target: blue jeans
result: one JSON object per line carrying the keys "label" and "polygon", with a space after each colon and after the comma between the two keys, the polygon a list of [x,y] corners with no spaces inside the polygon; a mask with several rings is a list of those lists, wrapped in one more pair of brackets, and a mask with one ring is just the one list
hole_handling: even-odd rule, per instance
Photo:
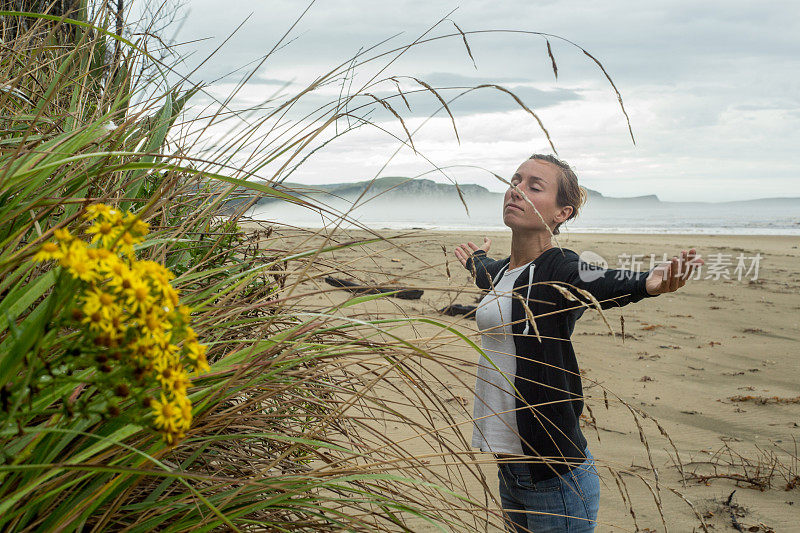
{"label": "blue jeans", "polygon": [[585,452],[587,460],[566,473],[552,478],[533,483],[526,463],[499,463],[499,479],[501,503],[506,516],[506,528],[513,533],[529,532],[538,533],[581,533],[594,531],[599,505],[600,483],[593,457],[587,448]]}

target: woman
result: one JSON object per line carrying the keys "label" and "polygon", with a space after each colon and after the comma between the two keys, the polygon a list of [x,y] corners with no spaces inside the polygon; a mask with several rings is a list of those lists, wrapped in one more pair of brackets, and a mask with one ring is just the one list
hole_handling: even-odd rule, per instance
{"label": "woman", "polygon": [[683,287],[696,266],[703,263],[693,248],[648,272],[606,270],[580,261],[576,252],[554,246],[550,239],[563,223],[575,217],[587,197],[570,166],[552,156],[536,154],[519,166],[503,199],[503,221],[512,231],[511,256],[498,261],[486,257],[492,241],[486,237],[481,248],[471,242],[459,245],[454,254],[474,274],[478,286],[489,291],[478,306],[476,317],[484,353],[478,367],[475,395],[473,446],[495,454],[498,460],[501,499],[509,531],[558,532],[593,531],[599,506],[599,478],[578,421],[584,405],[579,369],[570,339],[576,321],[590,304],[605,309],[632,303]]}

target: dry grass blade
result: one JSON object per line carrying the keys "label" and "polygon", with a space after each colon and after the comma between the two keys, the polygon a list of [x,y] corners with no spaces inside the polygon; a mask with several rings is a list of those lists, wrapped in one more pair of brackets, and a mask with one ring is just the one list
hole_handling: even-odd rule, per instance
{"label": "dry grass blade", "polygon": [[603,73],[611,85],[614,90],[621,108],[626,120],[632,142],[635,146],[635,139],[632,130],[630,119],[625,109],[621,94],[611,78],[599,60],[586,50],[581,47],[582,52],[596,63]]}
{"label": "dry grass blade", "polygon": [[461,36],[467,52],[469,56],[473,63],[474,68],[477,69],[477,66],[465,34],[458,25],[455,21],[451,20],[451,21]]}
{"label": "dry grass blade", "polygon": [[536,321],[535,317],[532,312],[530,308],[526,302],[521,298],[523,306],[528,321],[531,325],[534,331],[534,334],[539,342],[541,343],[541,338]]}
{"label": "dry grass blade", "polygon": [[[661,500],[660,493],[653,489],[653,488],[649,481],[644,478],[643,476],[639,475],[639,477],[642,482],[648,489],[654,499],[655,505],[658,510],[661,521],[665,532],[668,531],[666,520],[663,511],[663,504]],[[658,482],[656,477],[656,486],[658,486]]]}
{"label": "dry grass blade", "polygon": [[456,191],[463,206],[464,206],[466,214],[469,215],[469,209],[465,199],[462,191],[458,183],[456,181],[455,185]]}
{"label": "dry grass blade", "polygon": [[636,532],[640,531],[636,515],[627,485],[619,473],[610,467],[606,467],[616,483],[619,492],[624,504],[632,518]]}
{"label": "dry grass blade", "polygon": [[614,337],[615,333],[608,320],[604,313],[600,303],[595,296],[588,291],[577,287],[572,286],[574,290],[583,296],[591,301],[600,315],[603,321],[606,325]]}
{"label": "dry grass blade", "polygon": [[475,87],[475,89],[484,88],[494,88],[511,96],[516,102],[520,106],[534,118],[545,135],[550,146],[555,154],[558,155],[558,152],[554,145],[549,133],[541,120],[536,113],[532,110],[514,93],[510,90],[497,84],[482,84]]}
{"label": "dry grass blade", "polygon": [[406,106],[409,111],[411,111],[411,109],[408,101],[405,96],[405,95],[400,86],[399,81],[396,77],[392,77],[388,79],[390,79],[394,82],[398,92]]}
{"label": "dry grass blade", "polygon": [[460,139],[457,128],[456,124],[455,119],[449,107],[446,102],[438,92],[429,84],[423,80],[419,79],[413,76],[412,79],[429,91],[437,98],[444,108],[450,117],[454,132],[457,140],[460,145]]}
{"label": "dry grass blade", "polygon": [[558,68],[554,56],[552,52],[550,40],[546,38],[546,43],[547,53],[551,61],[552,68],[557,81],[558,73]]}
{"label": "dry grass blade", "polygon": [[571,301],[576,301],[574,302],[580,301],[574,294],[565,287],[563,287],[556,282],[554,282],[549,284],[549,286],[558,291],[566,300]]}
{"label": "dry grass blade", "polygon": [[763,492],[774,487],[789,491],[800,486],[800,470],[798,466],[796,454],[782,448],[773,442],[774,449],[766,450],[757,444],[752,451],[736,450],[727,442],[714,452],[701,451],[709,456],[707,460],[693,459],[688,465],[693,469],[687,473],[687,478],[702,484],[709,484],[712,480],[721,479],[733,481],[737,487],[746,487],[756,489]]}
{"label": "dry grass blade", "polygon": [[370,97],[390,112],[394,116],[400,121],[401,125],[405,132],[410,146],[415,154],[417,151],[414,145],[412,136],[406,126],[405,122],[399,114],[394,110],[390,104],[383,99],[379,98],[371,93],[364,93],[365,95]]}
{"label": "dry grass blade", "polygon": [[675,489],[671,487],[667,487],[668,490],[682,499],[692,510],[695,516],[698,520],[700,522],[700,526],[704,532],[709,533],[709,528],[705,521],[703,517],[697,509],[693,502],[692,502],[683,494]]}

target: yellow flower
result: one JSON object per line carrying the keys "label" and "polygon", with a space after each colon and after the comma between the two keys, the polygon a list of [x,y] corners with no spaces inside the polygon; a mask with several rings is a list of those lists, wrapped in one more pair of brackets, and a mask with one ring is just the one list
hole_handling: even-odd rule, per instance
{"label": "yellow flower", "polygon": [[207,372],[211,369],[204,354],[199,356],[195,362],[195,370],[197,374]]}
{"label": "yellow flower", "polygon": [[190,326],[186,326],[185,331],[185,339],[184,344],[185,354],[189,359],[195,370],[198,374],[211,370],[206,358],[207,346],[198,342],[196,333],[194,331]]}
{"label": "yellow flower", "polygon": [[168,311],[172,311],[179,306],[179,299],[178,290],[173,288],[169,285],[165,285],[163,292],[163,298],[162,303]]}
{"label": "yellow flower", "polygon": [[111,215],[111,213],[115,209],[105,204],[99,203],[87,206],[83,215],[82,215],[85,219],[89,220],[93,220],[99,217],[104,219],[108,219]]}
{"label": "yellow flower", "polygon": [[161,264],[157,262],[149,260],[141,260],[136,263],[135,267],[140,271],[146,273],[152,277],[158,278],[161,283],[165,283],[174,278],[174,274]]}
{"label": "yellow flower", "polygon": [[153,303],[153,298],[151,294],[150,289],[145,282],[138,278],[131,276],[130,280],[130,287],[123,292],[126,298],[125,302],[131,314],[138,313],[145,314]]}
{"label": "yellow flower", "polygon": [[68,245],[74,238],[68,230],[63,228],[54,230],[54,236],[61,244]]}
{"label": "yellow flower", "polygon": [[133,258],[134,254],[134,249],[133,245],[139,242],[141,242],[142,238],[135,238],[130,232],[124,231],[114,245],[116,251],[118,251],[131,258]]}
{"label": "yellow flower", "polygon": [[118,340],[122,339],[125,335],[125,331],[126,329],[122,315],[117,309],[102,325],[104,327],[104,331],[108,334],[111,339]]}
{"label": "yellow flower", "polygon": [[152,283],[156,293],[161,294],[165,300],[164,304],[171,310],[175,308],[178,304],[177,290],[170,285],[170,280],[174,278],[174,275],[162,265],[153,261],[138,261],[131,266],[133,270],[143,277],[146,277]]}
{"label": "yellow flower", "polygon": [[191,403],[185,395],[179,395],[168,399],[162,392],[160,401],[156,400],[152,400],[150,405],[154,416],[153,424],[155,428],[161,432],[164,439],[167,443],[171,445],[185,436],[185,431],[189,429],[192,420]]}
{"label": "yellow flower", "polygon": [[63,258],[63,252],[60,246],[53,242],[45,242],[33,256],[33,261],[45,261]]}
{"label": "yellow flower", "polygon": [[161,395],[161,401],[155,400],[151,400],[151,406],[154,416],[154,426],[158,429],[166,433],[179,433],[179,428],[184,426],[183,417],[183,411],[178,403],[173,400],[167,399],[163,393]]}
{"label": "yellow flower", "polygon": [[110,257],[116,258],[114,259],[110,259],[107,272],[110,278],[108,286],[117,292],[123,292],[131,287],[135,278],[130,268],[121,260],[117,256],[112,254]]}
{"label": "yellow flower", "polygon": [[125,231],[122,235],[121,239],[122,245],[131,247],[135,244],[142,242],[143,238],[134,236],[131,232]]}
{"label": "yellow flower", "polygon": [[94,204],[86,208],[82,218],[90,222],[85,239],[77,239],[66,229],[54,230],[55,241],[43,243],[32,257],[34,261],[56,260],[72,276],[87,283],[78,292],[79,309],[73,309],[71,316],[82,324],[87,339],[102,347],[111,348],[103,361],[97,356],[101,372],[110,372],[109,359],[131,365],[137,386],[149,388],[157,384],[161,390],[160,400],[153,400],[149,405],[153,418],[153,426],[170,445],[184,437],[192,422],[192,405],[186,393],[191,384],[189,372],[193,370],[199,373],[209,370],[206,354],[207,347],[200,343],[190,325],[192,309],[180,303],[179,291],[172,286],[173,274],[160,263],[152,261],[137,261],[134,255],[134,246],[142,242],[150,230],[149,225],[135,215],[105,204]]}
{"label": "yellow flower", "polygon": [[117,256],[105,248],[87,248],[87,254],[90,259],[95,262],[97,270],[103,273],[107,273],[115,262],[119,260]]}
{"label": "yellow flower", "polygon": [[168,365],[173,364],[177,364],[179,360],[178,354],[179,350],[178,346],[170,342],[171,334],[167,333],[160,333],[153,336],[154,341],[153,348],[153,352],[159,360]]}
{"label": "yellow flower", "polygon": [[89,326],[90,330],[98,332],[104,331],[107,327],[106,320],[102,313],[98,310],[87,313],[84,310],[84,317],[81,322]]}
{"label": "yellow flower", "polygon": [[172,329],[172,323],[168,320],[166,316],[159,314],[156,309],[152,308],[145,313],[139,315],[141,322],[142,331],[144,334],[157,335],[162,334],[167,330]]}
{"label": "yellow flower", "polygon": [[99,220],[90,226],[86,233],[92,235],[91,244],[99,241],[101,246],[108,248],[118,239],[120,232],[120,228],[114,225],[113,223],[106,220],[99,219]]}
{"label": "yellow flower", "polygon": [[70,243],[68,248],[64,251],[63,255],[60,259],[60,263],[73,277],[88,282],[94,282],[99,278],[98,273],[93,266],[87,253],[87,249],[85,243],[79,240],[75,240]]}
{"label": "yellow flower", "polygon": [[195,340],[187,340],[184,346],[186,349],[186,354],[193,362],[201,358],[205,360],[205,356],[207,349],[206,345],[201,344]]}
{"label": "yellow flower", "polygon": [[125,227],[135,238],[140,240],[136,242],[140,242],[141,238],[149,233],[149,224],[139,219],[138,216],[129,212],[123,217],[122,223]]}
{"label": "yellow flower", "polygon": [[170,445],[174,444],[185,437],[185,433],[179,431],[177,432],[163,432],[163,436],[166,442]]}
{"label": "yellow flower", "polygon": [[105,320],[111,320],[113,316],[119,315],[121,311],[115,297],[111,293],[105,292],[98,288],[87,290],[83,297],[84,304],[83,309],[84,314],[90,314],[98,310]]}
{"label": "yellow flower", "polygon": [[[180,305],[177,309],[178,315],[182,322],[186,324],[190,323],[191,317],[191,312],[192,312],[191,308],[185,305]],[[187,327],[188,332],[190,328]]]}
{"label": "yellow flower", "polygon": [[192,406],[191,402],[186,395],[178,395],[175,399],[181,410],[183,427],[182,425],[182,430],[188,430],[191,424],[192,418]]}
{"label": "yellow flower", "polygon": [[165,365],[160,362],[153,367],[156,373],[156,378],[161,385],[162,389],[174,394],[185,395],[188,387],[190,383],[188,375],[184,369],[179,365]]}
{"label": "yellow flower", "polygon": [[135,359],[144,366],[150,366],[157,355],[154,343],[151,338],[143,336],[144,337],[139,337],[128,345],[128,348],[132,353]]}

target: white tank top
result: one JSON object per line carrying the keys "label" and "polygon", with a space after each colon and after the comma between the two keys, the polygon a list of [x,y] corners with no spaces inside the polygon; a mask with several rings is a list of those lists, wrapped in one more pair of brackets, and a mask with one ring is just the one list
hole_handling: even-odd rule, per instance
{"label": "white tank top", "polygon": [[522,447],[516,420],[516,403],[513,385],[516,372],[516,351],[511,328],[512,293],[515,280],[528,264],[506,271],[495,284],[493,289],[481,301],[476,310],[476,322],[481,334],[481,346],[486,355],[480,355],[476,375],[475,396],[473,414],[474,421],[472,446],[486,452],[514,454],[523,454]]}

